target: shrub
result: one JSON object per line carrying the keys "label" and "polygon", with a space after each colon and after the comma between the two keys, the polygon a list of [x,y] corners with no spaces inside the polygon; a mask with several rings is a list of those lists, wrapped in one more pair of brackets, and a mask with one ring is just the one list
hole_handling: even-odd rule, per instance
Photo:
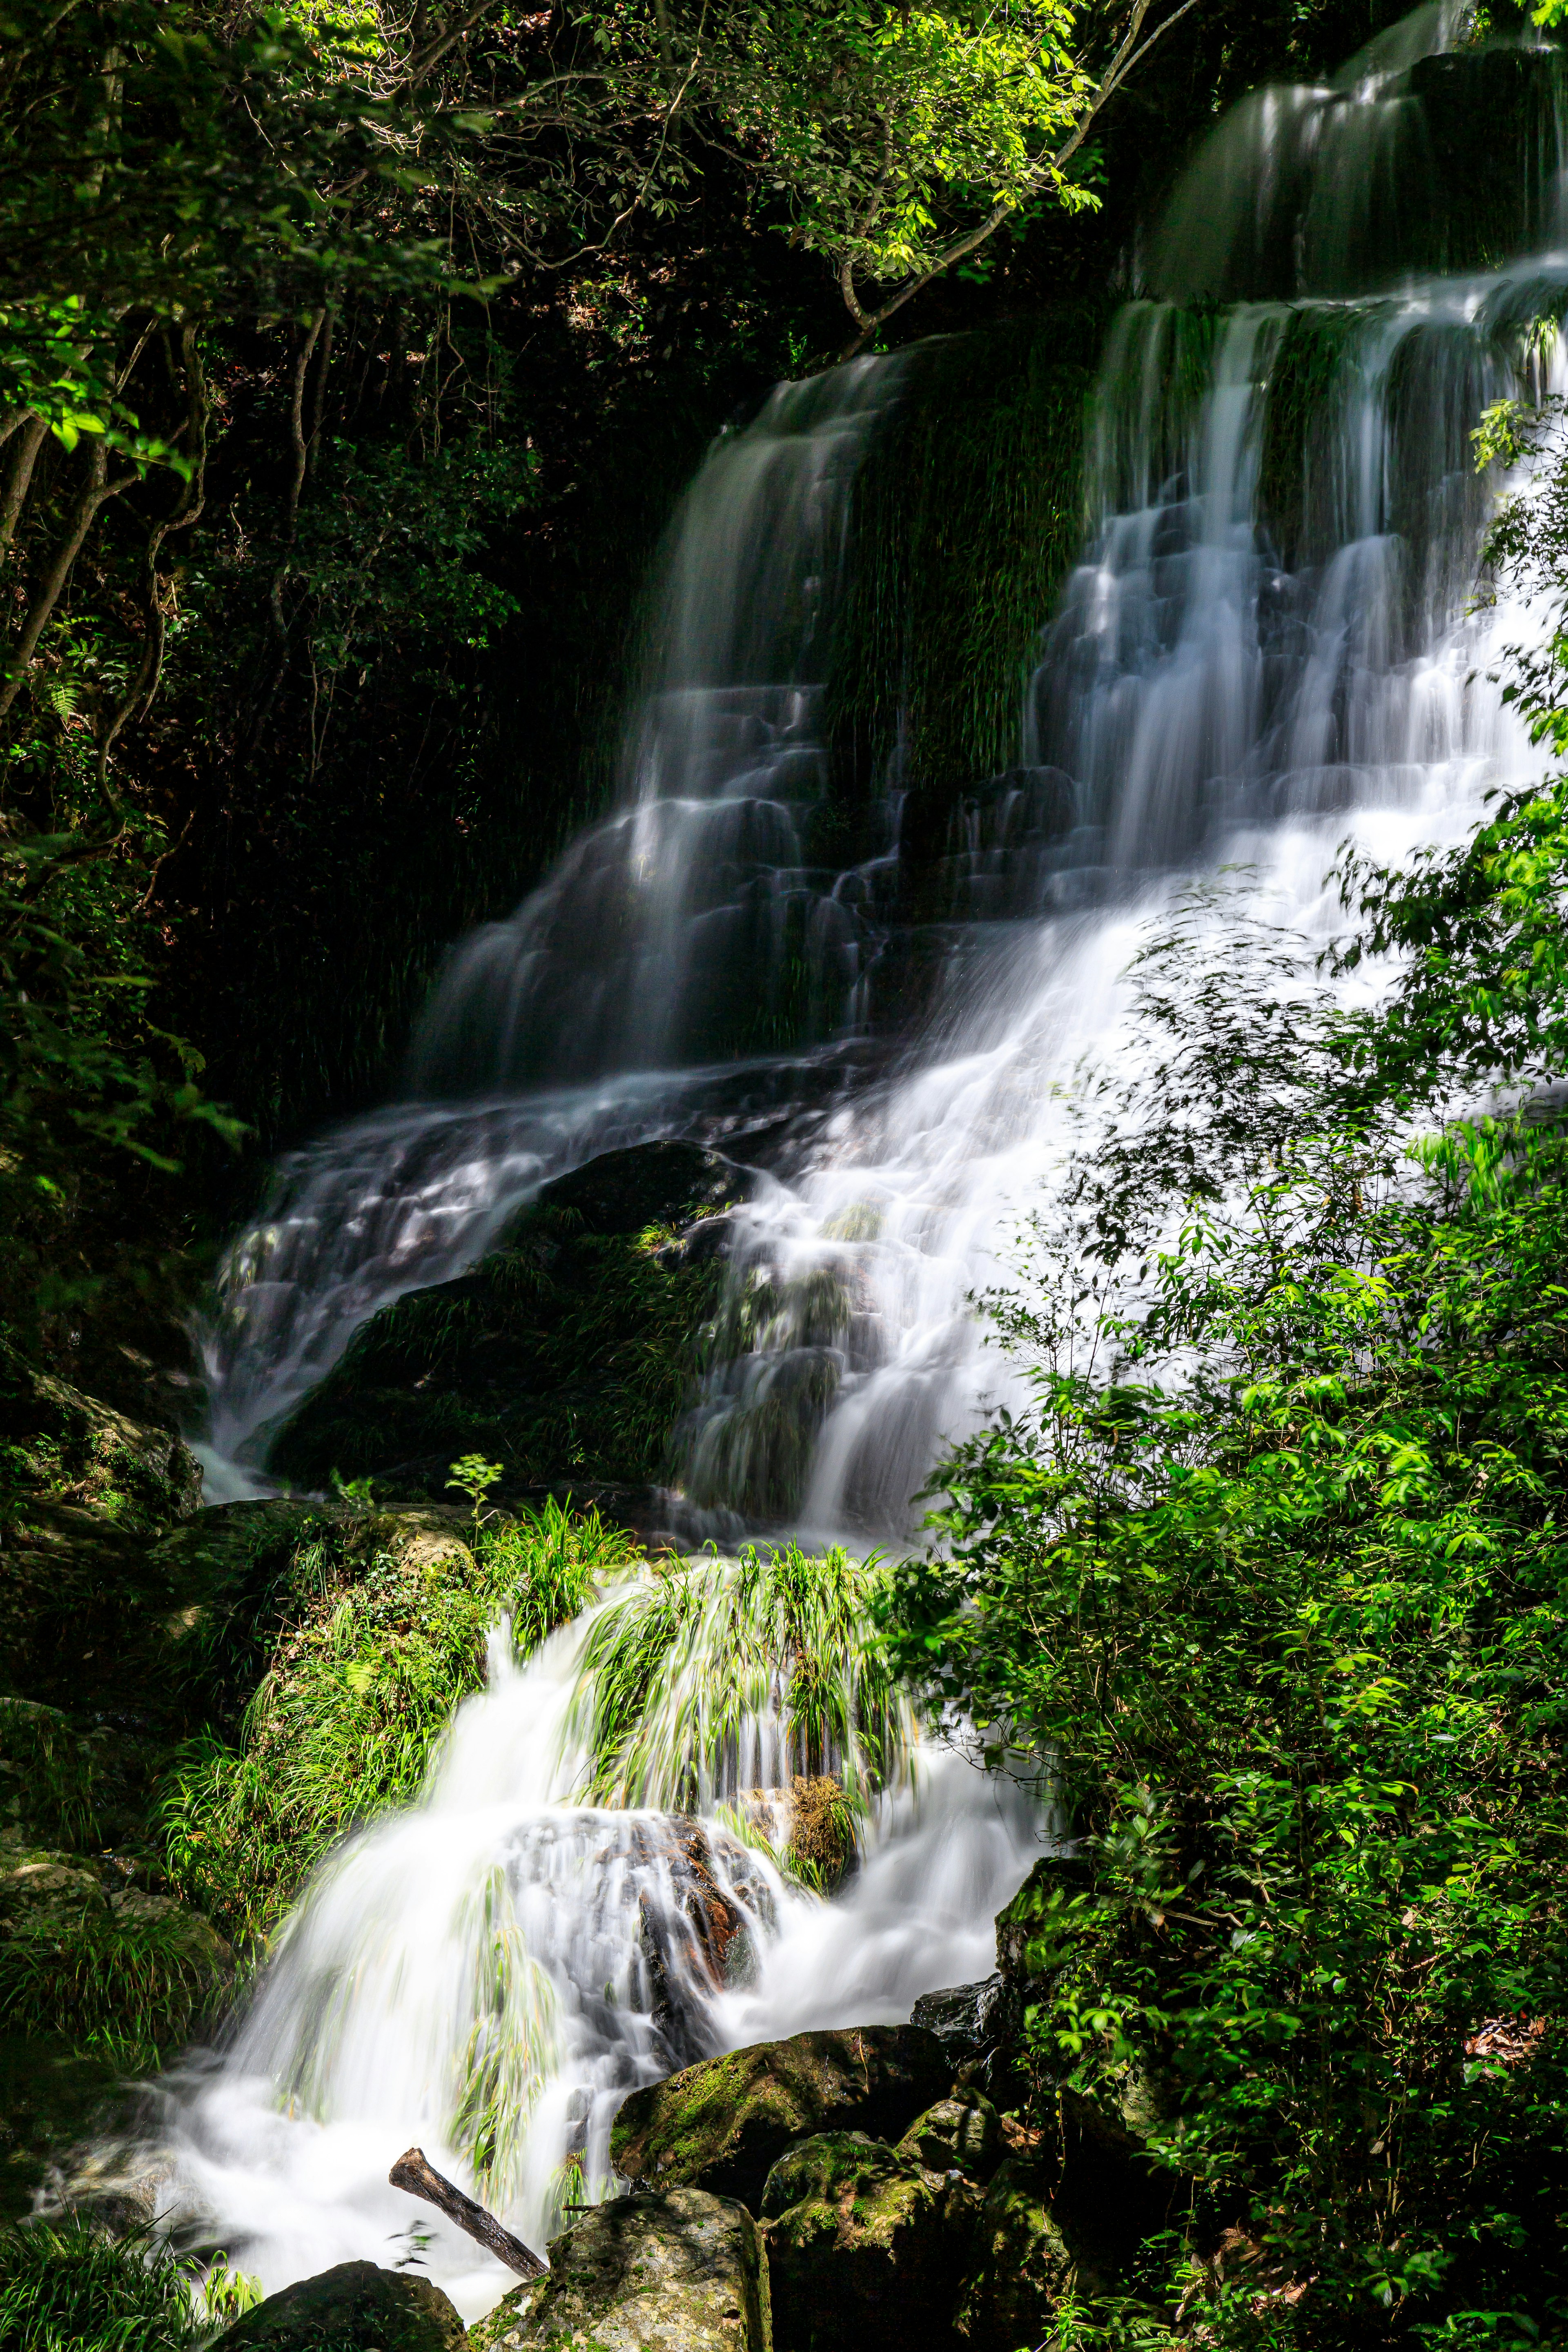
{"label": "shrub", "polygon": [[481,1530],[472,1559],[459,1546],[422,1570],[379,1552],[360,1580],[337,1596],[325,1585],[311,1614],[285,1632],[244,1716],[237,1746],[206,1736],[190,1743],[174,1769],[163,1816],[170,1875],[241,1945],[251,1946],[270,1931],[310,1868],[346,1830],[417,1795],[458,1704],[483,1685],[488,1633],[505,1615],[520,1657],[583,1607],[603,1578],[629,1566],[637,1554],[632,1539],[590,1513],[575,1517],[550,1501],[540,1513],[492,1523]]}

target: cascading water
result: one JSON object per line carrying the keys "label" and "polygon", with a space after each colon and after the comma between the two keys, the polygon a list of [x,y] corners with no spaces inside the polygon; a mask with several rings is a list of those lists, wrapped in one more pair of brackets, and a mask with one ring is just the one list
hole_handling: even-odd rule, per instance
{"label": "cascading water", "polygon": [[[1218,128],[1148,248],[1146,297],[1121,310],[1104,352],[1089,451],[1090,534],[1025,694],[1018,766],[963,797],[942,869],[951,973],[916,1038],[858,1045],[862,976],[897,908],[895,833],[868,868],[835,877],[816,837],[826,756],[821,692],[854,464],[902,377],[880,362],[784,391],[709,460],[677,527],[664,630],[633,730],[626,804],[575,846],[519,915],[459,949],[420,1028],[405,1101],[285,1161],[265,1217],[234,1249],[213,1354],[215,1454],[259,1464],[268,1433],[381,1302],[469,1263],[542,1179],[610,1146],[672,1133],[711,1137],[768,1106],[774,1139],[735,1240],[707,1386],[680,1433],[688,1492],[769,1521],[827,1530],[900,1530],[939,1449],[1009,1389],[968,1302],[1005,1272],[1011,1236],[1062,1151],[1061,1095],[1083,1058],[1125,1054],[1121,975],[1143,924],[1221,864],[1250,868],[1255,904],[1306,930],[1332,926],[1323,873],[1346,834],[1385,863],[1465,830],[1487,788],[1529,777],[1531,755],[1488,670],[1529,616],[1467,606],[1489,499],[1468,439],[1486,403],[1556,373],[1539,328],[1568,297],[1556,54],[1512,47],[1454,56],[1452,15],[1426,9],[1322,88],[1259,94]],[[272,2285],[353,2253],[384,2258],[407,2213],[384,2176],[411,2138],[541,2236],[568,2179],[603,2179],[609,2112],[623,2089],[667,2063],[642,1925],[679,1906],[668,1816],[585,1807],[568,1714],[587,1627],[576,1626],[518,1672],[498,1643],[488,1693],[464,1708],[426,1801],[351,1845],[310,1893],[222,2068],[179,2092],[172,2127],[188,2194]],[[919,1991],[986,1971],[992,1914],[1024,1872],[1037,1831],[1029,1807],[941,1746],[914,1750],[912,1787],[885,1798],[865,1865],[847,1895],[814,1904],[711,1824],[705,1851],[756,1959],[748,1988],[684,1987],[706,2044],[905,2014]],[[1431,162],[1470,74],[1513,94],[1521,155],[1472,218]],[[475,2310],[506,2284],[437,2225],[431,2269]],[[769,1055],[786,973],[805,970],[810,1003],[778,1024],[818,1045]],[[484,2163],[475,2116],[507,2124]]]}
{"label": "cascading water", "polygon": [[[899,390],[902,361],[861,361],[820,379],[777,388],[747,428],[720,439],[673,525],[645,685],[627,735],[624,806],[577,841],[510,921],[485,927],[454,952],[418,1026],[408,1060],[409,1097],[281,1160],[260,1219],[233,1244],[219,1282],[221,1311],[205,1347],[212,1402],[204,1454],[212,1499],[244,1491],[273,1430],[331,1366],[361,1321],[403,1292],[459,1273],[545,1181],[606,1149],[692,1129],[718,1095],[737,1098],[720,1057],[761,1054],[783,1029],[781,994],[806,971],[811,1025],[826,1036],[841,1023],[859,971],[857,925],[812,837],[827,770],[822,705],[833,614],[844,562],[850,484],[868,432]],[[788,1102],[788,1079],[756,1070],[756,1095]]]}
{"label": "cascading water", "polygon": [[[424,2266],[472,2317],[516,2282],[452,2229],[387,2185],[389,2163],[416,2141],[440,2169],[471,2182],[527,2241],[542,2248],[570,2200],[602,2195],[609,2176],[609,2123],[626,2091],[707,2053],[805,2029],[897,2021],[933,1984],[972,1981],[994,1966],[993,1919],[1037,1851],[1037,1810],[1025,1788],[975,1770],[956,1749],[913,1747],[898,1710],[883,1790],[868,1822],[865,1861],[847,1891],[828,1905],[784,1882],[769,1853],[741,1842],[741,1817],[699,1820],[657,1809],[684,1801],[701,1748],[689,1738],[723,1652],[714,1607],[696,1613],[647,1738],[643,1806],[612,1811],[586,1803],[593,1636],[628,1598],[613,1592],[517,1667],[504,1628],[490,1642],[487,1691],[460,1709],[423,1801],[352,1842],[323,1868],[283,1932],[258,1996],[220,2066],[164,2080],[165,2220],[224,2242],[270,2290],[344,2260],[398,2261],[413,2220],[432,2231]],[[765,1698],[702,1776],[706,1803],[742,1799],[755,1780],[786,1788],[802,1760]],[[710,1567],[710,1601],[724,1601],[738,1571]],[[854,1757],[827,1759],[854,1780]]]}

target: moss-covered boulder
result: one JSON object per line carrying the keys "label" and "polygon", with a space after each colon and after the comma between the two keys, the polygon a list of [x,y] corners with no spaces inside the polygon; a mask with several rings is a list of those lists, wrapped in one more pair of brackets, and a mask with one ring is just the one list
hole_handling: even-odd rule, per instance
{"label": "moss-covered boulder", "polygon": [[979,2193],[955,2173],[930,2170],[913,2154],[852,2132],[814,2136],[788,2150],[769,2173],[762,2199],[775,2343],[781,2352],[810,2352],[816,2347],[904,2346],[942,2340],[960,2291]]}
{"label": "moss-covered boulder", "polygon": [[754,2221],[743,2205],[692,2189],[676,2189],[664,2195],[616,2199],[584,2213],[574,2227],[550,2243],[550,2273],[514,2291],[469,2332],[470,2352],[532,2352],[532,2347],[557,2347],[601,2352],[770,2352],[767,2278]]}
{"label": "moss-covered boulder", "polygon": [[996,2170],[986,2191],[973,2238],[971,2263],[958,2299],[953,2326],[973,2352],[1007,2352],[1047,2339],[1064,2295],[1094,2292],[1100,2279],[1080,2264],[1051,2208],[1057,2168],[1010,2157]]}
{"label": "moss-covered boulder", "polygon": [[223,2352],[460,2352],[467,2339],[460,2317],[447,2295],[433,2284],[412,2273],[387,2270],[365,2262],[347,2263],[268,2296],[216,2340]]}
{"label": "moss-covered boulder", "polygon": [[998,2114],[992,2103],[978,2092],[965,2089],[938,2103],[915,2120],[898,2143],[898,2149],[929,2169],[943,2172],[955,2170],[978,2182],[987,2181],[1004,2155]]}
{"label": "moss-covered boulder", "polygon": [[714,1305],[722,1271],[716,1254],[694,1245],[714,1211],[746,1190],[742,1172],[695,1146],[664,1141],[605,1154],[546,1188],[468,1275],[403,1297],[374,1317],[275,1441],[270,1466],[282,1476],[320,1490],[332,1478],[371,1477],[377,1496],[444,1500],[450,1463],[475,1451],[501,1464],[507,1475],[499,1500],[526,1501],[542,1486],[602,1495],[606,1483],[635,1486],[657,1479],[664,1469],[666,1441],[693,1378],[695,1335]]}
{"label": "moss-covered boulder", "polygon": [[879,2026],[800,2034],[712,2058],[634,2093],[618,2111],[612,2135],[612,2158],[622,2174],[653,2187],[687,2183],[739,2199],[755,2210],[766,2178],[792,2142],[828,2130],[861,2130],[893,2139],[950,2087],[950,2074],[935,2037],[915,2027]]}

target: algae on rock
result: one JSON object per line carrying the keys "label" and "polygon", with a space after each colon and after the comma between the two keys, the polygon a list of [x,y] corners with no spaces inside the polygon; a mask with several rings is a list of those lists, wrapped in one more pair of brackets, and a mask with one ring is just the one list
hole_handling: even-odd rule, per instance
{"label": "algae on rock", "polygon": [[950,2070],[933,2035],[906,2025],[804,2033],[710,2059],[632,2094],[618,2112],[612,2132],[611,2158],[619,2171],[641,2184],[700,2186],[757,2208],[767,2176],[793,2142],[828,2130],[861,2129],[886,2137],[900,2133],[949,2088]]}
{"label": "algae on rock", "polygon": [[575,2226],[551,2242],[549,2273],[514,2291],[468,2333],[469,2352],[531,2352],[534,2347],[599,2352],[771,2352],[767,2274],[753,2219],[742,2204],[684,2186],[663,2194],[616,2199],[584,2211]]}
{"label": "algae on rock", "polygon": [[815,2135],[789,2149],[769,2172],[762,2200],[775,2340],[780,2352],[814,2352],[814,2347],[889,2347],[942,2340],[957,2297],[979,2199],[977,2191],[957,2173],[931,2171],[904,2147],[893,2148],[858,2131]]}
{"label": "algae on rock", "polygon": [[269,2295],[216,2340],[216,2352],[464,2352],[467,2340],[461,2319],[447,2296],[430,2281],[361,2261],[344,2263]]}

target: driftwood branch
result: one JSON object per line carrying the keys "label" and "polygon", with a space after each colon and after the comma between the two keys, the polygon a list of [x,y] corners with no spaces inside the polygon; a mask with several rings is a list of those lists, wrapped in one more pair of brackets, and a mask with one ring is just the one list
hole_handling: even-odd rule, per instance
{"label": "driftwood branch", "polygon": [[419,2147],[412,2147],[397,2159],[388,2174],[391,2184],[428,2201],[503,2263],[521,2276],[530,2279],[545,2274],[547,2264],[521,2241],[510,2233],[489,2213],[432,2168]]}

